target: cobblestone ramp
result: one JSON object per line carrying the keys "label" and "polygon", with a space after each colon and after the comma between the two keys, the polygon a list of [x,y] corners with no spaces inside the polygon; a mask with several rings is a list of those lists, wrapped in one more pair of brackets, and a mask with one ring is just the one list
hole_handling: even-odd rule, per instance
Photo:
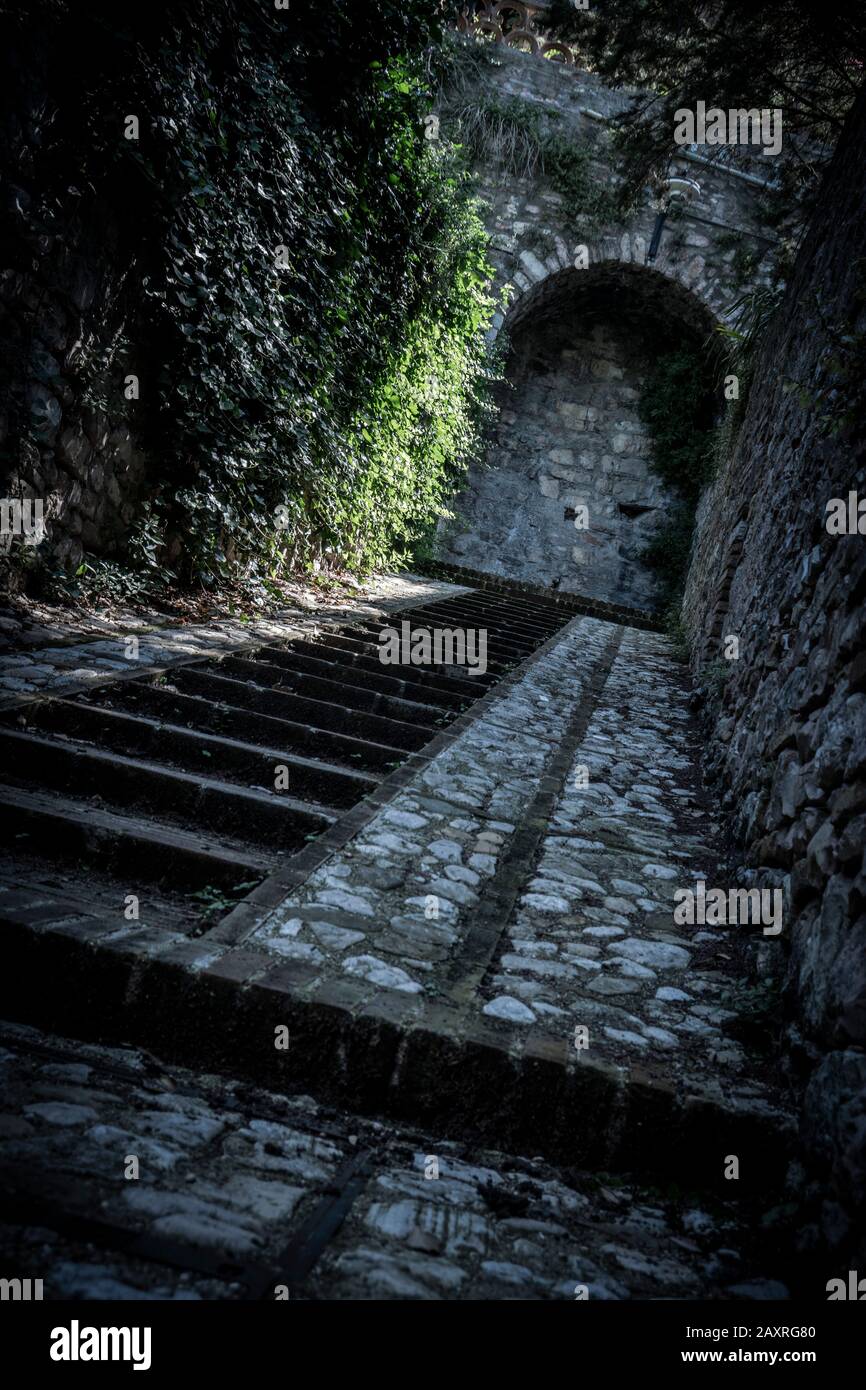
{"label": "cobblestone ramp", "polygon": [[[414,1129],[346,1116],[303,1096],[291,1098],[162,1064],[136,1050],[83,1045],[25,1028],[0,1024],[4,1101],[0,1127],[0,1252],[4,1277],[43,1278],[45,1299],[316,1299],[480,1300],[485,1299],[772,1299],[795,1294],[783,1233],[765,1220],[763,1208],[684,1190],[676,1191],[456,1143]],[[130,1156],[138,1158],[138,1177],[130,1178]]]}
{"label": "cobblestone ramp", "polygon": [[[7,940],[6,1013],[91,1038],[135,1042],[174,1062],[211,1067],[290,1094],[304,1088],[333,1103],[518,1153],[535,1152],[554,1162],[628,1171],[639,1149],[642,1172],[720,1190],[728,1155],[738,1157],[741,1190],[782,1184],[793,1126],[769,1058],[747,1046],[740,993],[746,933],[673,926],[673,891],[716,872],[715,826],[698,786],[698,742],[683,671],[664,637],[519,595],[485,591],[439,596],[408,613],[414,625],[486,627],[491,657],[483,695],[464,709],[468,678],[431,671],[382,675],[375,658],[375,624],[343,625],[315,642],[293,642],[174,671],[167,682],[125,681],[80,700],[28,706],[26,730],[10,722],[5,737],[41,769],[39,791],[24,778],[5,792],[8,823],[41,848],[88,853],[88,901],[50,881],[30,842],[20,853],[36,864],[32,888],[0,893]],[[283,802],[254,782],[278,755],[315,794]],[[214,912],[186,911],[178,890],[203,881]],[[140,921],[123,922],[123,902],[130,892],[141,897]],[[275,1050],[275,1031],[287,1028],[292,1045]],[[213,837],[203,838],[198,817],[210,815]]]}

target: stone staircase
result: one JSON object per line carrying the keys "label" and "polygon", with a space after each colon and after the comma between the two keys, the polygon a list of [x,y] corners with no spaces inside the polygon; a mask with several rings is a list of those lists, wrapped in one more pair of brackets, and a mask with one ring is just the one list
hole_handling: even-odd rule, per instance
{"label": "stone staircase", "polygon": [[[278,1284],[303,1297],[572,1298],[577,1284],[599,1297],[778,1297],[785,1231],[756,1247],[752,1228],[776,1203],[790,1157],[794,1123],[771,1053],[755,1048],[742,1005],[761,935],[674,926],[674,891],[721,876],[717,825],[698,778],[699,737],[686,676],[666,638],[624,613],[600,615],[571,595],[541,595],[495,582],[441,588],[398,614],[414,626],[485,629],[487,671],[381,666],[377,636],[394,611],[114,679],[63,698],[22,696],[2,714],[5,778],[0,803],[11,849],[0,879],[6,957],[0,1001],[23,1090],[0,1140],[7,1243],[22,1260],[32,1224],[47,1231],[63,1270],[56,1297],[108,1281],[155,1296],[272,1297]],[[123,1182],[124,1156],[139,1157],[139,1182]]]}

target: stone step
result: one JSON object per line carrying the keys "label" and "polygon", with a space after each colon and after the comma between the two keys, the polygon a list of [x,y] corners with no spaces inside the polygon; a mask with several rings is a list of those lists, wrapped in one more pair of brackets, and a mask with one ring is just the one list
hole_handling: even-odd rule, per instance
{"label": "stone step", "polygon": [[674,926],[672,891],[716,866],[697,774],[698,734],[688,709],[689,688],[665,638],[579,615],[407,765],[249,895],[200,941],[143,931],[105,946],[81,928],[42,926],[38,938],[21,926],[9,936],[12,986],[1,1002],[24,1017],[80,1031],[96,996],[110,1013],[123,999],[124,1036],[171,1059],[274,1085],[273,1030],[288,1025],[293,1045],[279,1082],[357,1111],[564,1162],[626,1172],[638,1151],[643,1174],[713,1189],[724,1182],[724,1164],[737,1157],[742,1192],[782,1186],[793,1126],[772,1062],[734,1037],[727,993],[741,982],[740,942]]}
{"label": "stone step", "polygon": [[55,864],[87,865],[96,862],[101,870],[112,871],[119,881],[116,901],[123,902],[123,888],[130,893],[138,882],[162,884],[172,889],[181,883],[191,890],[209,887],[232,889],[262,879],[273,861],[223,837],[201,835],[93,807],[83,813],[80,801],[0,784],[0,820],[8,843],[26,838],[26,848]]}
{"label": "stone step", "polygon": [[[276,1051],[272,1088],[253,1088],[175,1066],[144,1051],[76,1040],[0,1022],[4,1067],[4,1126],[0,1134],[0,1248],[6,1269],[44,1273],[44,1298],[251,1300],[281,1298],[325,1300],[631,1300],[733,1299],[823,1296],[814,1263],[795,1257],[792,1234],[774,1220],[770,1202],[727,1191],[663,1190],[633,1174],[626,1178],[533,1158],[534,1146],[520,1155],[392,1123],[387,1126],[284,1093]],[[138,1158],[138,1180],[123,1181],[126,1154]]]}
{"label": "stone step", "polygon": [[463,582],[478,591],[527,598],[533,596],[544,602],[574,614],[582,614],[648,631],[662,631],[662,625],[658,615],[648,611],[610,603],[571,593],[551,590],[523,581],[511,580],[505,577],[452,564],[437,561],[425,564],[426,572],[432,577],[449,578],[456,582]]}
{"label": "stone step", "polygon": [[317,803],[327,810],[349,806],[376,788],[382,777],[286,752],[284,748],[263,746],[122,711],[71,701],[53,701],[30,705],[24,714],[6,715],[6,724],[13,718],[20,729],[33,729],[107,749],[159,760],[173,768],[195,769],[240,785],[263,788],[274,782],[277,769],[285,768],[288,780],[287,790],[309,803]]}

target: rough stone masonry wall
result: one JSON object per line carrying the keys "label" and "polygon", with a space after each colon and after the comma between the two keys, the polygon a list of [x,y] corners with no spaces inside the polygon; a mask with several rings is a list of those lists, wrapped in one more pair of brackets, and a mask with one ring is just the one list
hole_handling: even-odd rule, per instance
{"label": "rough stone masonry wall", "polygon": [[[840,357],[848,373],[829,408],[841,415],[852,390],[862,389],[862,345],[866,322],[862,250],[866,201],[866,95],[863,91],[841,140],[779,315],[760,362],[736,452],[703,503],[684,612],[699,672],[720,659],[723,636],[739,636],[739,660],[720,663],[727,675],[715,718],[709,764],[733,821],[736,838],[752,865],[785,884],[787,903],[785,939],[790,949],[787,984],[798,1022],[791,1032],[795,1058],[811,1069],[803,1127],[809,1144],[832,1168],[833,1188],[824,1210],[827,1235],[842,1237],[846,1224],[839,1210],[862,1205],[866,1192],[866,920],[864,913],[866,818],[866,671],[863,597],[866,590],[866,537],[827,534],[826,501],[864,490],[864,418],[837,436],[822,425],[821,410],[803,404],[791,381],[813,392],[832,380],[831,358]],[[838,346],[839,333],[860,334],[859,359]]]}
{"label": "rough stone masonry wall", "polygon": [[[480,545],[487,571],[593,597],[646,608],[653,606],[653,573],[637,562],[672,498],[649,467],[649,442],[637,413],[640,377],[648,364],[642,347],[622,324],[599,322],[577,336],[564,324],[552,326],[545,322],[523,335],[511,374],[513,393],[505,396],[486,469],[474,471],[462,499],[461,508],[473,518],[472,529],[454,537],[450,553],[455,562],[474,566]],[[577,529],[582,506],[587,510],[588,524]]]}
{"label": "rough stone masonry wall", "polygon": [[[47,214],[39,207],[35,159],[49,134],[54,112],[40,85],[39,72],[32,69],[16,99],[4,103],[5,114],[0,132],[14,181],[6,185],[4,253],[0,273],[0,314],[4,320],[3,405],[0,421],[1,470],[0,497],[42,499],[46,534],[54,564],[75,567],[84,551],[112,553],[130,524],[144,474],[144,456],[135,439],[134,404],[125,398],[124,376],[142,369],[126,365],[123,335],[129,324],[135,270],[112,212],[85,189],[70,188],[65,206]],[[88,394],[81,387],[85,369],[93,382]]]}
{"label": "rough stone masonry wall", "polygon": [[[487,166],[477,169],[479,192],[486,206],[496,292],[504,291],[511,306],[493,321],[509,333],[514,350],[506,372],[513,391],[506,393],[496,433],[483,464],[473,470],[454,506],[455,519],[440,528],[439,555],[449,562],[620,603],[653,606],[653,576],[636,559],[675,502],[648,470],[648,449],[635,414],[640,382],[658,348],[651,325],[704,341],[743,288],[769,276],[775,242],[760,222],[758,184],[682,154],[672,162],[672,171],[699,181],[701,190],[682,219],[667,221],[654,267],[645,264],[657,212],[648,198],[625,225],[599,227],[563,196],[542,172],[524,179]],[[592,74],[497,45],[488,77],[498,103],[519,103],[550,121],[550,130],[589,154],[590,187],[614,188],[616,175],[608,121],[628,106],[632,92],[610,90]],[[735,264],[742,250],[756,253],[758,264],[748,279],[741,282]],[[589,528],[578,533],[567,512],[580,503],[589,507]],[[575,247],[588,246],[590,270],[574,270]],[[638,316],[650,327],[649,347],[634,329]],[[581,275],[592,288],[593,309],[583,301]],[[768,176],[761,157],[757,159],[758,178]],[[608,295],[606,311],[600,308],[600,290]]]}

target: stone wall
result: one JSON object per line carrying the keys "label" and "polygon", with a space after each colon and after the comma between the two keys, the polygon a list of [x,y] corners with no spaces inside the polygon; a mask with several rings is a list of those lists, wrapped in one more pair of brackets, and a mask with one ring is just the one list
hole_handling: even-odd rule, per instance
{"label": "stone wall", "polygon": [[[786,891],[786,924],[778,969],[784,973],[791,1012],[792,1061],[802,1067],[808,1083],[804,1130],[812,1152],[828,1164],[833,1180],[823,1208],[824,1235],[843,1241],[848,1229],[844,1210],[861,1206],[866,1195],[866,938],[864,851],[866,839],[866,617],[866,541],[862,535],[830,535],[826,528],[826,503],[865,490],[863,401],[864,283],[862,255],[866,177],[861,151],[866,134],[866,96],[863,92],[840,142],[783,303],[759,362],[738,445],[726,468],[703,501],[684,613],[705,691],[721,690],[711,718],[710,772],[731,818],[736,845],[758,876],[783,884]],[[724,637],[739,637],[739,659],[724,660]],[[853,424],[834,432],[852,406]]]}
{"label": "stone wall", "polygon": [[[683,216],[666,222],[656,261],[646,264],[658,207],[648,195],[627,225],[604,225],[572,206],[543,171],[522,179],[489,166],[478,167],[478,187],[486,206],[496,290],[508,301],[493,323],[496,331],[504,327],[512,346],[498,427],[483,465],[474,470],[455,506],[456,520],[441,527],[438,552],[443,560],[615,602],[652,607],[654,579],[637,557],[675,502],[648,470],[648,448],[635,414],[640,382],[661,345],[704,344],[744,287],[769,276],[775,242],[760,224],[758,200],[765,171],[745,177],[685,153],[672,162],[672,171],[699,181],[700,191]],[[588,152],[591,186],[612,189],[617,181],[608,120],[628,106],[630,92],[608,90],[595,75],[507,47],[496,47],[487,74],[481,78],[474,97],[483,104],[485,84],[492,85],[497,102],[517,103],[549,120],[549,129]],[[750,280],[740,279],[737,259],[744,247],[756,253],[759,262]],[[589,508],[589,528],[578,533],[568,512],[581,502]],[[575,251],[587,247],[589,269],[575,269]]]}
{"label": "stone wall", "polygon": [[450,552],[471,567],[479,544],[483,547],[484,567],[490,572],[535,583],[541,577],[548,586],[645,608],[653,605],[652,573],[637,560],[671,498],[648,467],[649,443],[636,413],[640,379],[647,362],[644,344],[635,342],[622,323],[598,321],[577,334],[566,322],[541,320],[516,336],[509,375],[512,391],[505,395],[486,469],[474,472],[461,505],[473,518],[473,529],[456,536]]}

